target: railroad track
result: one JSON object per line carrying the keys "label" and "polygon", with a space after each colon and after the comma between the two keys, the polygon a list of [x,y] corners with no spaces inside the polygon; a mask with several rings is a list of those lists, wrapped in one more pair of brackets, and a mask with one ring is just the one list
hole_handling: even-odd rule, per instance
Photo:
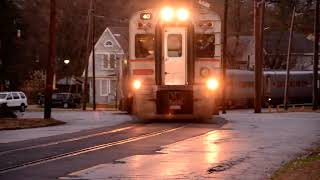
{"label": "railroad track", "polygon": [[[133,142],[152,137],[160,135],[178,130],[182,128],[186,127],[186,125],[183,125],[178,127],[161,130],[154,132],[149,133],[120,140],[108,143],[93,146],[61,154],[38,159],[36,160],[25,162],[0,169],[0,174],[2,174],[34,166],[46,163],[71,157],[91,152],[104,149],[111,147],[128,143]],[[124,130],[132,128],[130,125],[129,127],[117,129],[117,130],[99,133],[91,135],[78,137],[79,138],[74,138],[55,142],[44,144],[38,145],[22,148],[1,152],[1,155],[8,153],[25,150],[28,149],[33,149],[39,147],[44,147],[52,145],[80,140],[92,137],[111,133],[115,131],[117,132],[121,130]]]}
{"label": "railroad track", "polygon": [[82,140],[99,136],[110,134],[114,133],[119,132],[133,128],[135,126],[127,126],[129,127],[119,128],[114,130],[108,131],[106,131],[98,133],[82,136],[76,137],[77,138],[64,139],[64,140],[47,143],[31,146],[20,148],[5,151],[1,151],[0,153],[0,156],[11,153],[19,151],[35,149],[36,148],[46,147],[54,145],[76,141]]}

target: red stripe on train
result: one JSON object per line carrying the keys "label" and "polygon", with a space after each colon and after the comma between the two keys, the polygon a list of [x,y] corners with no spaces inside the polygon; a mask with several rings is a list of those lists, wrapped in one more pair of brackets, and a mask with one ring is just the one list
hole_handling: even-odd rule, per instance
{"label": "red stripe on train", "polygon": [[133,75],[153,75],[154,71],[153,69],[133,69]]}
{"label": "red stripe on train", "polygon": [[147,62],[154,61],[154,59],[153,58],[150,58],[146,59],[132,59],[128,61],[130,62]]}
{"label": "red stripe on train", "polygon": [[[195,60],[197,61],[201,61],[214,62],[220,62],[221,60],[222,59],[208,58],[199,58]],[[134,59],[128,61],[130,62],[150,62],[155,60],[152,58],[148,59]]]}

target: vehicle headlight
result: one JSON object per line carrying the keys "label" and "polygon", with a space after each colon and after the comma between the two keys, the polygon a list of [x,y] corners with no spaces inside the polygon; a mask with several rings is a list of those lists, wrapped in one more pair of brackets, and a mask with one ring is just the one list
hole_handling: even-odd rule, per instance
{"label": "vehicle headlight", "polygon": [[219,83],[217,79],[211,78],[212,79],[208,79],[206,84],[208,89],[211,90],[215,90],[219,87]]}
{"label": "vehicle headlight", "polygon": [[136,90],[140,89],[142,84],[140,80],[134,80],[133,83],[133,88]]}
{"label": "vehicle headlight", "polygon": [[172,8],[168,7],[166,7],[162,9],[161,12],[161,16],[162,20],[166,21],[170,21],[172,20],[174,16],[174,12]]}
{"label": "vehicle headlight", "polygon": [[189,11],[187,9],[181,8],[177,10],[176,13],[177,18],[182,21],[186,21],[189,17]]}

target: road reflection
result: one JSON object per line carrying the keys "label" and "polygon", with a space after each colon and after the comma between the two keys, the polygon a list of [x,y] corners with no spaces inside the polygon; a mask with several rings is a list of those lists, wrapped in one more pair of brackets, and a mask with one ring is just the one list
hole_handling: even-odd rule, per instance
{"label": "road reflection", "polygon": [[215,131],[216,132],[211,132],[206,136],[205,137],[205,141],[203,141],[206,149],[206,154],[205,152],[206,159],[208,164],[212,164],[216,162],[217,160],[218,154],[220,151],[218,150],[220,150],[216,143],[216,142],[219,138],[220,133]]}

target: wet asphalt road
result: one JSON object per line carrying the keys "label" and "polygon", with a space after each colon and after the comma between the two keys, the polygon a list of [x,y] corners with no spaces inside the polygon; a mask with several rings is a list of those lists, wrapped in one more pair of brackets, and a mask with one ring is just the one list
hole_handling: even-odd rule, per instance
{"label": "wet asphalt road", "polygon": [[[260,179],[266,179],[282,164],[320,142],[320,113],[272,113],[254,114],[250,111],[233,111],[221,116],[226,119],[228,123],[215,124],[211,123],[159,123],[128,123],[112,127],[89,130],[81,132],[14,143],[0,144],[0,179],[93,179],[97,180],[106,179]],[[27,165],[22,168],[18,166],[12,170],[7,168],[23,164]]]}
{"label": "wet asphalt road", "polygon": [[135,155],[149,154],[153,154],[160,150],[163,146],[201,135],[214,130],[218,129],[221,124],[210,123],[202,124],[177,122],[175,123],[128,123],[112,127],[102,128],[64,135],[50,137],[13,143],[0,144],[0,180],[9,179],[42,179],[56,179],[60,177],[66,176],[71,173],[77,171],[104,163],[112,163],[117,164],[119,159]]}

